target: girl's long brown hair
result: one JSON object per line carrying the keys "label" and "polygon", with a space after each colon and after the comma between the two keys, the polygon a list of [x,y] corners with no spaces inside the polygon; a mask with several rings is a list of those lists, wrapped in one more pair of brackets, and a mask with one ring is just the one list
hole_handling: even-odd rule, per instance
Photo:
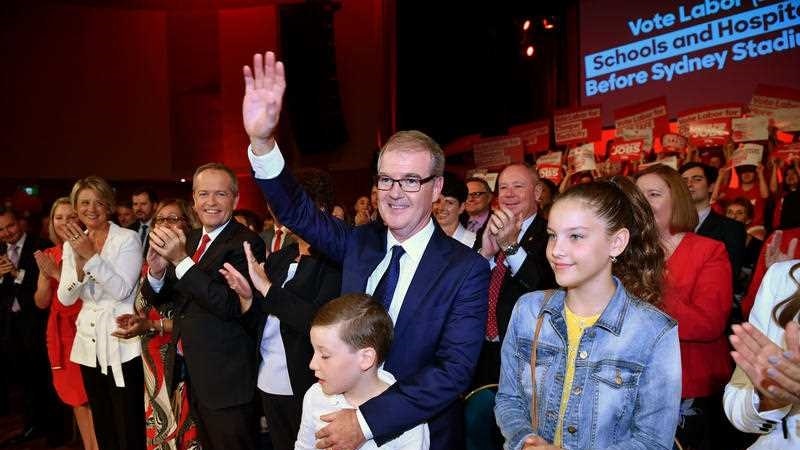
{"label": "girl's long brown hair", "polygon": [[565,199],[577,199],[589,206],[607,225],[609,235],[625,227],[629,232],[630,238],[626,248],[613,265],[612,272],[618,278],[630,293],[648,303],[658,306],[661,302],[665,257],[651,207],[644,196],[630,179],[621,175],[585,184],[575,185],[557,197],[556,202]]}
{"label": "girl's long brown hair", "polygon": [[789,270],[789,275],[792,280],[797,286],[795,292],[788,297],[777,304],[775,306],[772,311],[772,318],[778,323],[781,328],[785,328],[786,324],[793,320],[800,310],[800,285],[794,275],[794,272],[800,269],[800,262],[793,265]]}

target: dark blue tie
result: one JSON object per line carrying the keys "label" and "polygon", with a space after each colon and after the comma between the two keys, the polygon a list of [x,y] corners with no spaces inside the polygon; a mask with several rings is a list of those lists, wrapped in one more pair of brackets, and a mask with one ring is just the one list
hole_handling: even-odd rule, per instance
{"label": "dark blue tie", "polygon": [[390,264],[380,280],[373,293],[373,298],[381,303],[388,312],[400,274],[400,259],[405,252],[404,248],[399,245],[392,246],[392,254]]}

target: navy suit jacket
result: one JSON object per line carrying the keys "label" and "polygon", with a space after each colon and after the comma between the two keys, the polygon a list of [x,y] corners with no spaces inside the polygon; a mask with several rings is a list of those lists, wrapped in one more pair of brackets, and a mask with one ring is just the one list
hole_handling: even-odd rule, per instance
{"label": "navy suit jacket", "polygon": [[[380,445],[420,423],[428,422],[431,438],[431,449],[454,449],[463,437],[459,397],[469,386],[485,334],[489,273],[488,262],[477,253],[447,236],[437,225],[412,280],[395,324],[393,345],[384,366],[398,381],[383,393],[361,405],[359,409],[372,430],[375,441]],[[381,224],[372,223],[355,228],[318,210],[285,168],[277,178],[257,181],[278,219],[311,245],[343,265],[342,293],[365,292],[368,279],[387,251],[387,227]]]}

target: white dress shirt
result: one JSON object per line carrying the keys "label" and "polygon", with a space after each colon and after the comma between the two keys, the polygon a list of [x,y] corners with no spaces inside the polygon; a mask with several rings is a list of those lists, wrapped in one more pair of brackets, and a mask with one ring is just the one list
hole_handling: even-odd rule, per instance
{"label": "white dress shirt", "polygon": [[110,335],[117,328],[116,316],[134,313],[134,305],[142,263],[142,250],[137,233],[109,222],[108,235],[102,249],[85,263],[83,280],[79,280],[75,263],[75,254],[70,244],[63,245],[63,261],[57,299],[68,307],[81,298],[83,303],[76,322],[77,330],[70,357],[71,361],[89,367],[95,367],[99,360],[102,374],[107,374],[107,367],[111,366],[116,387],[125,387],[121,364],[141,355],[140,338],[122,339]]}
{"label": "white dress shirt", "polygon": [[[263,392],[276,395],[293,395],[289,374],[285,348],[280,331],[280,319],[273,315],[268,315],[261,339],[260,346],[260,351],[262,358],[258,371],[257,386]],[[294,278],[298,266],[298,262],[292,262],[289,266],[286,279],[281,287],[285,287],[287,283]]]}
{"label": "white dress shirt", "polygon": [[475,233],[467,229],[459,223],[452,237],[468,247],[472,248],[477,237]]}
{"label": "white dress shirt", "polygon": [[[301,421],[295,446],[295,450],[315,450],[316,439],[315,433],[328,424],[321,420],[320,416],[343,409],[356,409],[346,399],[343,394],[326,395],[318,383],[314,383],[306,393],[303,401]],[[396,438],[379,447],[373,439],[368,439],[358,450],[375,450],[379,449],[394,450],[429,450],[430,442],[429,429],[427,423],[423,423],[405,432]],[[380,379],[389,385],[394,384],[395,378],[388,372],[379,368],[377,375]]]}
{"label": "white dress shirt", "polygon": [[[14,284],[22,284],[26,273],[25,269],[19,267],[19,260],[21,257],[22,250],[26,241],[27,234],[23,233],[20,239],[16,242],[7,244],[7,248],[6,251],[8,259],[12,262],[17,269],[18,273],[16,278],[14,280]],[[21,306],[15,296],[10,311],[15,313],[21,311]],[[11,250],[13,246],[14,250]]]}

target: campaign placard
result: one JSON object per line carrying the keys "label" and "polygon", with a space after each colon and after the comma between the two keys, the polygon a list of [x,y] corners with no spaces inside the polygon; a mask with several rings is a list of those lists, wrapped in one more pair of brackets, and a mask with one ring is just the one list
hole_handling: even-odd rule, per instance
{"label": "campaign placard", "polygon": [[644,145],[644,141],[640,139],[628,141],[624,140],[615,140],[611,147],[609,155],[609,160],[613,162],[632,161],[640,161],[644,152],[643,149]]}
{"label": "campaign placard", "polygon": [[457,138],[447,144],[443,148],[443,153],[447,156],[464,153],[471,151],[476,143],[480,142],[481,138],[479,134],[473,134]]}
{"label": "campaign placard", "polygon": [[793,132],[800,131],[800,107],[796,107],[794,108],[784,108],[778,109],[773,112],[772,119],[773,125],[780,130],[786,132]]}
{"label": "campaign placard", "polygon": [[559,151],[557,152],[552,152],[540,155],[536,161],[536,166],[539,176],[550,180],[557,184],[560,184],[562,177],[562,163],[563,153]]}
{"label": "campaign placard", "polygon": [[486,139],[474,145],[473,150],[475,166],[481,168],[501,167],[513,163],[523,161],[523,147],[521,139],[517,137],[501,137],[497,138]]}
{"label": "campaign placard", "polygon": [[661,146],[659,151],[662,153],[682,153],[687,149],[688,141],[685,137],[675,133],[667,133],[661,136]]}
{"label": "campaign placard", "polygon": [[557,110],[554,114],[554,124],[555,142],[559,145],[565,145],[585,143],[600,140],[602,131],[601,107],[598,105],[591,105],[582,107]]}
{"label": "campaign placard", "polygon": [[754,115],[761,115],[769,117],[773,117],[775,111],[780,109],[800,107],[800,90],[788,87],[759,84],[755,90],[749,106],[750,112]]}
{"label": "campaign placard", "polygon": [[771,155],[772,158],[780,159],[782,162],[787,163],[791,162],[795,160],[800,159],[800,142],[796,142],[794,143],[778,145],[773,151]]}
{"label": "campaign placard", "polygon": [[570,149],[568,155],[568,165],[574,173],[585,171],[591,171],[596,169],[596,164],[594,148],[594,143],[589,143]]}
{"label": "campaign placard", "polygon": [[532,154],[545,153],[550,149],[550,121],[546,119],[525,124],[517,125],[509,128],[509,135],[518,137],[522,140],[526,153]]}
{"label": "campaign placard", "polygon": [[730,139],[731,131],[731,119],[741,117],[743,112],[743,106],[736,104],[723,104],[690,109],[679,114],[677,119],[679,134],[688,137],[689,143],[697,147],[716,146],[723,145]]}
{"label": "campaign placard", "polygon": [[[666,97],[662,96],[618,109],[614,111],[615,125],[618,137],[624,135],[625,131],[631,129],[636,130],[647,129],[652,130],[652,135],[659,136],[669,132],[669,119],[667,111]],[[645,151],[649,151],[648,147]]]}
{"label": "campaign placard", "polygon": [[672,168],[675,170],[678,170],[678,161],[677,156],[673,155],[661,159],[654,162],[648,163],[640,164],[637,169],[638,171],[642,171],[647,168],[658,164],[662,164]]}
{"label": "campaign placard", "polygon": [[741,142],[767,140],[768,134],[769,118],[765,116],[754,116],[750,117],[734,118],[731,120],[732,138],[734,142]]}
{"label": "campaign placard", "polygon": [[764,146],[760,144],[750,143],[745,143],[739,145],[733,153],[731,157],[731,164],[735,167],[746,165],[757,165],[761,164]]}

